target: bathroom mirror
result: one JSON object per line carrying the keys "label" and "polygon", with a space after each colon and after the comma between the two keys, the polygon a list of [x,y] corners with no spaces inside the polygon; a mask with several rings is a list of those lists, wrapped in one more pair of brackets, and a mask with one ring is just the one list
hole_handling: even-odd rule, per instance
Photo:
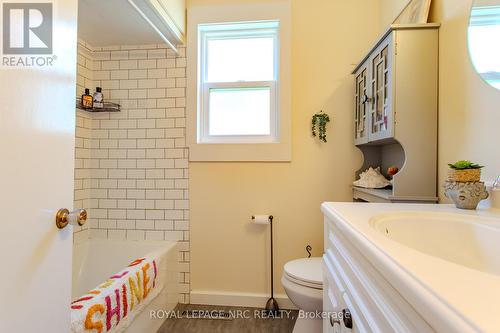
{"label": "bathroom mirror", "polygon": [[475,0],[472,7],[468,33],[468,38],[469,50],[472,62],[476,70],[485,81],[492,86],[500,90],[500,44],[499,40],[500,32],[500,0]]}

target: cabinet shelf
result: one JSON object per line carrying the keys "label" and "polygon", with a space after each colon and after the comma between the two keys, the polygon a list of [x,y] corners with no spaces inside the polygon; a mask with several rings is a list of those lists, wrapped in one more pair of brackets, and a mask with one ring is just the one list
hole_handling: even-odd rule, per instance
{"label": "cabinet shelf", "polygon": [[115,103],[111,102],[104,102],[104,107],[102,108],[93,108],[89,109],[82,106],[81,102],[78,98],[76,101],[76,108],[81,110],[83,111],[95,113],[100,112],[120,112],[121,108],[120,104]]}
{"label": "cabinet shelf", "polygon": [[353,199],[369,202],[392,203],[397,202],[401,203],[408,202],[434,203],[438,201],[438,197],[426,197],[394,196],[391,188],[378,189],[374,189],[364,188],[353,186]]}

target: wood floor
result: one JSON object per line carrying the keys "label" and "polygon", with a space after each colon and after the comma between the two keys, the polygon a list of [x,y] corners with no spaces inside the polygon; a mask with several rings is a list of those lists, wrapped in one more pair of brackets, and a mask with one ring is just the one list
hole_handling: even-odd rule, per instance
{"label": "wood floor", "polygon": [[[277,316],[273,318],[268,316],[262,309],[219,306],[187,305],[179,305],[174,311],[171,318],[167,318],[157,333],[262,333],[292,333],[298,312],[289,310],[284,310]],[[234,318],[226,319],[201,319],[200,317],[215,317],[222,313],[226,315],[230,315]]]}

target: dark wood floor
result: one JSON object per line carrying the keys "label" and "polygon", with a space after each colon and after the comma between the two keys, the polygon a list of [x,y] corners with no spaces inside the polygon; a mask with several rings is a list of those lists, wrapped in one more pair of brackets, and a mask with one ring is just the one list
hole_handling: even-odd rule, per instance
{"label": "dark wood floor", "polygon": [[[283,310],[276,318],[266,317],[266,313],[260,309],[219,306],[187,305],[179,305],[170,318],[167,318],[157,333],[261,333],[292,333],[298,312],[297,311]],[[197,319],[200,317],[218,316],[220,310],[234,317],[229,319]]]}

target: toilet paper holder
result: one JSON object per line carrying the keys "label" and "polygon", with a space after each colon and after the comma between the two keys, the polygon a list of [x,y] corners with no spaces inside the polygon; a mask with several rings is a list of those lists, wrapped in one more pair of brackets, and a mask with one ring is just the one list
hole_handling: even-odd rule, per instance
{"label": "toilet paper holder", "polygon": [[[278,312],[279,312],[279,307],[277,302],[274,298],[274,274],[273,251],[273,222],[274,218],[273,215],[269,215],[268,219],[270,226],[270,247],[271,251],[270,256],[270,264],[271,290],[271,296],[266,303],[266,305],[265,309],[268,313],[272,313],[274,314]],[[256,215],[252,216],[252,220],[256,220]]]}

